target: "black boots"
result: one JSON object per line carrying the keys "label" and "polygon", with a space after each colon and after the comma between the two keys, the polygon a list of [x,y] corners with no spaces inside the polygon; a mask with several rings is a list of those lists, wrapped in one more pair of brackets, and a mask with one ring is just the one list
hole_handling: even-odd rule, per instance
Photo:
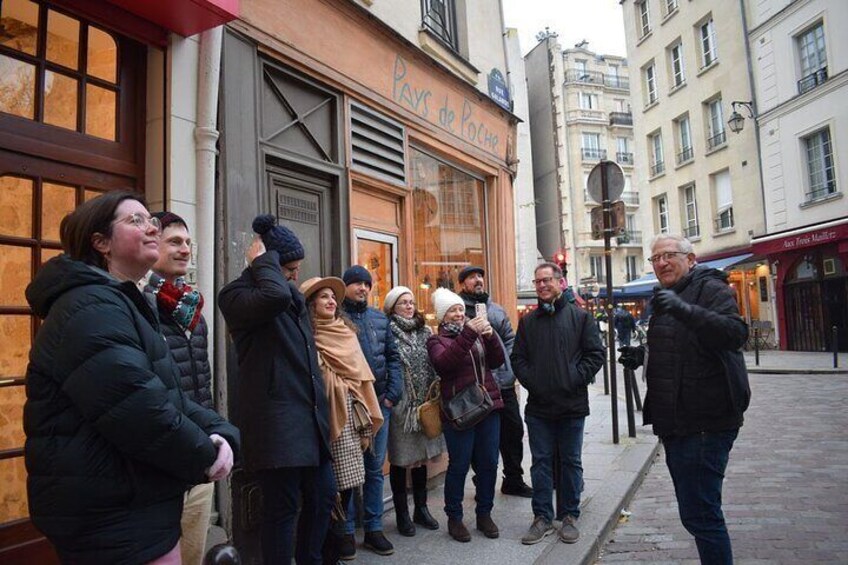
{"label": "black boots", "polygon": [[391,465],[390,470],[390,482],[392,491],[398,531],[403,536],[410,537],[415,535],[416,529],[411,519],[409,512],[406,489],[406,468]]}
{"label": "black boots", "polygon": [[439,530],[439,524],[430,513],[427,506],[427,468],[423,466],[411,469],[411,474],[413,489],[413,497],[415,506],[412,519],[410,517],[407,498],[406,479],[406,468],[390,466],[390,482],[392,490],[398,530],[402,536],[414,536],[416,532],[415,523],[431,530]]}
{"label": "black boots", "polygon": [[439,529],[439,524],[430,513],[427,504],[427,471],[426,466],[423,466],[412,469],[411,474],[413,490],[414,508],[413,519],[414,523],[418,524],[428,529],[433,530]]}

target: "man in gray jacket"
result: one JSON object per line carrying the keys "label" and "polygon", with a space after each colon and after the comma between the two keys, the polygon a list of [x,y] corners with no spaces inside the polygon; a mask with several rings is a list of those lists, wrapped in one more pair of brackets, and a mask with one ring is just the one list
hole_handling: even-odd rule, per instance
{"label": "man in gray jacket", "polygon": [[466,317],[471,318],[476,317],[476,304],[486,304],[488,321],[501,341],[506,355],[506,362],[499,368],[492,371],[499,385],[505,408],[501,411],[500,450],[504,467],[504,476],[501,488],[503,494],[521,496],[527,498],[531,498],[534,490],[524,482],[522,465],[524,429],[515,388],[515,377],[509,360],[515,336],[509,319],[503,308],[492,301],[485,289],[485,272],[482,267],[470,265],[462,269],[458,276],[461,296],[466,306]]}

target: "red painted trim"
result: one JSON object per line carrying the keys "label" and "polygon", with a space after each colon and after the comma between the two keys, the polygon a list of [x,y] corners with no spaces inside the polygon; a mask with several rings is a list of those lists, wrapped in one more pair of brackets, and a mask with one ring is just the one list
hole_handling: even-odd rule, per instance
{"label": "red painted trim", "polygon": [[142,43],[163,48],[168,46],[168,31],[157,25],[119,7],[106,2],[92,2],[88,0],[53,0],[53,4],[64,8],[84,18],[105,28],[119,33]]}
{"label": "red painted trim", "polygon": [[108,0],[106,1],[166,29],[187,37],[224,24],[237,18],[239,13],[239,0]]}

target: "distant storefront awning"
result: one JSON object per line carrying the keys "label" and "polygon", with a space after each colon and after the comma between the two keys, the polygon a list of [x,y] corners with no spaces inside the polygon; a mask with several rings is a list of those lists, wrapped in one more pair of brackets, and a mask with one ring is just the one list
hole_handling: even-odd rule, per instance
{"label": "distant storefront awning", "polygon": [[[659,284],[655,274],[647,274],[639,278],[624,284],[614,290],[614,297],[631,298],[647,297],[651,295],[654,287]],[[744,262],[753,256],[753,253],[746,253],[742,254],[698,263],[700,266],[713,268],[721,270],[725,270],[737,264]]]}
{"label": "distant storefront awning", "polygon": [[752,239],[752,249],[759,254],[772,255],[820,245],[840,242],[848,240],[848,217],[819,224],[770,234]]}

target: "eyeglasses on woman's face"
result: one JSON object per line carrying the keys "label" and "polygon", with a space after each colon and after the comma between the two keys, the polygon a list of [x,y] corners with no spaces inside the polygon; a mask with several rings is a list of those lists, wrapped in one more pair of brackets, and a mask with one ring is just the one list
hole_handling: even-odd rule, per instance
{"label": "eyeglasses on woman's face", "polygon": [[146,230],[149,225],[155,228],[157,232],[161,232],[161,223],[159,219],[155,217],[146,215],[136,212],[116,221],[115,223],[125,223],[134,227],[140,230]]}

